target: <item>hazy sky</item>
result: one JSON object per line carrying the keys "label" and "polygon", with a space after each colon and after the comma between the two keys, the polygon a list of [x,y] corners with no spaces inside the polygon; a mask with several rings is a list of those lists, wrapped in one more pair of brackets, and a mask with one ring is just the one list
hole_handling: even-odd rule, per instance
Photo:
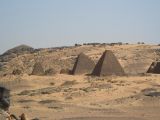
{"label": "hazy sky", "polygon": [[8,49],[16,46],[22,44],[26,44],[32,46],[36,48],[41,47],[48,47],[69,45],[73,45],[74,43],[95,42],[132,42],[143,41],[149,43],[160,43],[160,0],[0,0],[0,53],[1,53]]}

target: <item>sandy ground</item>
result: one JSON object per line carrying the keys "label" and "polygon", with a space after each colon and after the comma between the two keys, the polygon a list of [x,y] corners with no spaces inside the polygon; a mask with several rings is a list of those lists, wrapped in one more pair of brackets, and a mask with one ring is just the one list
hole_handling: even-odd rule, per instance
{"label": "sandy ground", "polygon": [[[154,45],[132,45],[98,46],[87,45],[85,46],[81,46],[50,51],[51,50],[45,49],[33,54],[25,54],[17,57],[5,63],[5,68],[6,76],[0,76],[0,85],[6,85],[11,91],[11,113],[18,115],[25,113],[30,119],[37,118],[41,120],[160,120],[160,79],[160,75],[152,74],[141,74],[145,73],[153,61],[160,58],[159,54],[154,51],[160,49],[160,46]],[[31,73],[34,64],[36,60],[40,61],[44,69],[53,68],[58,71],[64,68],[72,68],[76,58],[79,53],[83,52],[96,62],[100,57],[105,50],[112,50],[115,55],[121,64],[125,71],[128,76],[118,77],[120,76],[96,77],[81,75],[80,76],[76,75],[75,76],[71,75],[59,74],[59,72],[55,75],[51,76],[32,76],[26,75]],[[16,68],[21,68],[24,73],[22,76],[15,76],[11,75],[12,71]]]}
{"label": "sandy ground", "polygon": [[[74,76],[70,75],[58,74],[54,76],[32,76],[24,75],[19,77],[15,77],[15,81],[19,82],[8,81],[13,85],[9,86],[12,91],[11,96],[12,94],[11,100],[12,98],[11,112],[19,115],[22,113],[26,113],[30,119],[33,118],[38,118],[41,120],[103,120],[107,120],[105,119],[114,120],[159,120],[160,116],[159,112],[160,110],[160,96],[147,96],[148,93],[154,91],[160,91],[160,75],[152,75],[150,74],[138,76],[128,76],[120,77],[116,76],[104,77],[78,76],[79,75]],[[7,78],[2,78],[6,79],[7,82]]]}

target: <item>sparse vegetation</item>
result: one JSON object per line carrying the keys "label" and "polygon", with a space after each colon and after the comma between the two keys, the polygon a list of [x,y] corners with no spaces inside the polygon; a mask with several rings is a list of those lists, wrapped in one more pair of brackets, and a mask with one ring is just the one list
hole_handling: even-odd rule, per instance
{"label": "sparse vegetation", "polygon": [[80,44],[75,44],[76,48],[78,46],[83,46]]}
{"label": "sparse vegetation", "polygon": [[137,44],[146,44],[143,42],[137,42]]}

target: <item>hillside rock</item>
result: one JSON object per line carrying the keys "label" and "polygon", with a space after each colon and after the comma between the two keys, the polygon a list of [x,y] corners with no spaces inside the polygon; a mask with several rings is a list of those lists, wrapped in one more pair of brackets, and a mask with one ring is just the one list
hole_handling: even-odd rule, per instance
{"label": "hillside rock", "polygon": [[12,59],[18,56],[19,55],[27,53],[32,53],[34,50],[35,49],[31,47],[26,45],[20,45],[18,46],[8,50],[0,56],[0,62],[7,62]]}

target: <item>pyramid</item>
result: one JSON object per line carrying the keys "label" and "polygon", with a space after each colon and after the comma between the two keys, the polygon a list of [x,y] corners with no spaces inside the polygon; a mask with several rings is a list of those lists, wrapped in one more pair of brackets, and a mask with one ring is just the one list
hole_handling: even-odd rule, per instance
{"label": "pyramid", "polygon": [[93,70],[95,66],[94,60],[93,62],[89,57],[82,53],[80,53],[77,58],[73,68],[72,73],[72,74],[76,75],[74,74],[91,74],[91,73]]}
{"label": "pyramid", "polygon": [[124,71],[120,64],[115,56],[112,52],[113,51],[107,50],[106,50],[101,57],[95,67],[92,73],[92,75],[101,76],[114,75],[118,75],[120,76],[125,75]]}
{"label": "pyramid", "polygon": [[160,74],[160,61],[156,61],[158,62],[153,62],[149,68],[147,72],[148,73],[153,73]]}
{"label": "pyramid", "polygon": [[44,75],[44,71],[42,65],[38,62],[34,64],[33,68],[32,75]]}

